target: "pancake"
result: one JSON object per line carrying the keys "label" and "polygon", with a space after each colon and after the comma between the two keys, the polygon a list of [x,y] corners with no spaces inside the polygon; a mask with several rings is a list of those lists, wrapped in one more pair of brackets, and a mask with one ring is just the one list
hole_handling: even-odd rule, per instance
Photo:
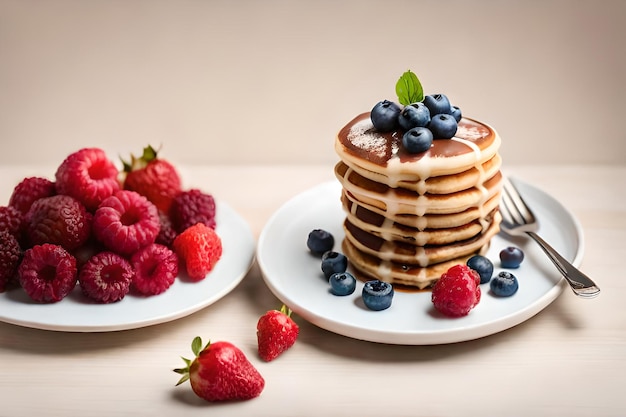
{"label": "pancake", "polygon": [[399,130],[386,133],[377,132],[366,112],[356,117],[338,132],[335,142],[335,148],[340,160],[335,166],[335,176],[342,186],[341,202],[345,212],[343,250],[355,271],[366,277],[419,288],[428,288],[451,267],[478,253],[485,253],[493,236],[498,233],[501,219],[498,209],[502,185],[501,160],[499,153],[500,137],[489,125],[467,118],[460,119],[455,137],[448,139],[435,139],[428,151],[410,154],[402,144],[403,131]]}
{"label": "pancake", "polygon": [[487,244],[474,253],[472,253],[426,267],[422,267],[418,265],[400,264],[389,261],[382,261],[376,257],[363,252],[354,247],[349,240],[344,239],[342,243],[342,251],[349,259],[352,267],[361,278],[366,280],[373,279],[379,279],[394,284],[403,285],[420,289],[425,289],[431,287],[441,276],[445,272],[450,268],[458,264],[464,264],[472,256],[476,254],[485,254],[489,248],[489,244]]}
{"label": "pancake", "polygon": [[388,178],[384,183],[394,187],[401,181],[415,182],[435,177],[463,172],[482,164],[495,156],[500,145],[500,136],[488,125],[465,117],[459,121],[457,132],[453,138],[435,140],[428,151],[417,154],[408,153],[401,144],[403,132],[399,131],[384,133],[378,132],[373,126],[368,113],[363,113],[355,118],[339,131],[335,143],[335,149],[341,160],[350,165],[355,165]]}
{"label": "pancake", "polygon": [[489,223],[483,219],[476,219],[462,225],[446,228],[427,228],[422,230],[393,222],[390,218],[383,219],[382,224],[378,224],[379,216],[372,213],[376,224],[368,223],[369,218],[365,216],[363,212],[359,213],[361,216],[347,212],[347,219],[353,226],[372,234],[387,240],[398,241],[420,246],[429,245],[438,245],[449,244],[461,240],[465,240],[484,232],[488,228]]}
{"label": "pancake", "polygon": [[397,214],[393,215],[373,206],[368,205],[357,200],[349,193],[344,190],[341,197],[344,210],[349,214],[351,213],[363,220],[368,218],[367,222],[375,226],[382,226],[383,222],[388,221],[392,221],[400,225],[412,227],[420,230],[442,228],[450,228],[464,225],[474,220],[483,218],[494,209],[498,207],[500,198],[500,192],[485,202],[482,207],[473,207],[457,213],[447,214],[428,214],[421,216],[406,214]]}
{"label": "pancake", "polygon": [[335,166],[335,174],[345,190],[355,197],[359,201],[378,208],[392,214],[409,214],[421,216],[428,214],[444,214],[461,212],[472,207],[479,207],[501,190],[502,175],[499,170],[493,176],[476,185],[466,189],[447,194],[421,194],[402,188],[393,188],[385,184],[375,182],[362,176],[342,162]]}
{"label": "pancake", "polygon": [[418,265],[424,267],[473,253],[489,242],[494,235],[499,232],[500,214],[496,211],[491,222],[485,231],[464,240],[455,240],[449,243],[440,245],[416,245],[406,241],[388,240],[359,228],[346,219],[344,225],[345,239],[350,241],[355,247],[364,252],[374,256],[383,261],[392,261],[397,263]]}
{"label": "pancake", "polygon": [[[501,165],[501,157],[497,154],[479,166],[479,168],[473,167],[468,170],[459,173],[439,176],[417,181],[399,180],[391,180],[388,176],[375,172],[369,171],[359,166],[349,162],[339,162],[347,166],[360,175],[372,181],[383,184],[393,188],[402,188],[416,192],[420,194],[446,194],[467,189],[478,183],[482,182],[482,178],[492,178],[498,171]],[[336,171],[339,170],[345,172],[346,168],[342,167],[336,167]]]}

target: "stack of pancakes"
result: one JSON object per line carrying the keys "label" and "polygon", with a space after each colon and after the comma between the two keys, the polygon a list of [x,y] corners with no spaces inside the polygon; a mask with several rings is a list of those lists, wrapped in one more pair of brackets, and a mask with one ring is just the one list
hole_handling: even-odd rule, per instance
{"label": "stack of pancakes", "polygon": [[424,153],[410,154],[402,146],[402,131],[380,133],[373,127],[368,112],[356,117],[339,132],[334,146],[341,160],[335,167],[335,173],[342,186],[342,202],[345,213],[343,251],[350,260],[352,267],[366,278],[372,278],[419,288],[428,288],[451,266],[462,263],[475,254],[486,252],[491,238],[499,231],[500,216],[498,210],[502,177],[500,170],[501,160],[498,153],[500,138],[490,126],[465,117],[460,121],[456,135],[451,139],[435,139],[430,149]]}

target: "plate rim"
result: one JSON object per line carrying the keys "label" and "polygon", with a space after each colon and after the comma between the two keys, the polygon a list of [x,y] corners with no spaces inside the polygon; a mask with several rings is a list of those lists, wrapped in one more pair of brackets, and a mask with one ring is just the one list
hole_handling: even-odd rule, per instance
{"label": "plate rim", "polygon": [[[368,331],[353,323],[347,323],[329,319],[294,302],[293,298],[275,284],[270,276],[263,252],[266,248],[268,236],[271,229],[280,218],[281,214],[310,194],[314,194],[322,189],[333,187],[339,191],[341,187],[337,181],[331,180],[316,185],[293,196],[277,209],[270,217],[261,231],[257,244],[256,259],[260,269],[263,280],[274,295],[290,307],[295,313],[316,326],[331,332],[358,340],[387,344],[410,345],[435,345],[462,342],[481,338],[507,330],[533,317],[552,303],[563,291],[568,286],[562,275],[553,286],[540,297],[512,313],[497,318],[486,323],[475,323],[454,330],[444,329],[433,331],[383,331],[379,329]],[[556,199],[541,189],[517,178],[513,177],[513,181],[522,188],[528,187],[556,206],[567,214],[567,221],[571,223],[572,229],[577,238],[575,254],[571,261],[575,266],[579,266],[584,255],[584,237],[583,230],[579,221],[567,208]]]}
{"label": "plate rim", "polygon": [[[6,314],[0,311],[0,322],[27,328],[52,331],[74,333],[101,333],[137,329],[165,323],[177,320],[195,313],[215,303],[233,291],[248,274],[256,260],[256,242],[249,223],[231,206],[227,203],[215,198],[216,207],[217,225],[216,229],[221,233],[228,233],[228,228],[236,228],[240,233],[237,240],[238,249],[247,249],[246,253],[233,250],[233,258],[242,258],[242,262],[238,263],[237,272],[221,286],[217,292],[213,293],[205,299],[197,300],[186,308],[168,311],[159,311],[156,315],[130,321],[97,325],[73,324],[64,324],[36,321],[29,318],[24,319]],[[20,291],[19,287],[0,294],[0,297],[5,296],[10,291]],[[54,308],[55,303],[35,305]],[[103,307],[95,302],[91,304],[94,308]],[[211,270],[205,279],[210,279]],[[152,300],[151,296],[146,298]],[[63,303],[64,299],[58,302]],[[225,251],[221,257],[225,256]],[[122,299],[120,303],[126,301]]]}

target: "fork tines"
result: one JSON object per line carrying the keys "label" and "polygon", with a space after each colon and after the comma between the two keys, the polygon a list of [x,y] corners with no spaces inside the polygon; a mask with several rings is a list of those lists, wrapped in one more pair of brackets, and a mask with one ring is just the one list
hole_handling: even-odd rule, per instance
{"label": "fork tines", "polygon": [[507,177],[503,177],[503,189],[501,197],[502,202],[501,213],[503,220],[511,224],[518,224],[520,225],[535,222],[535,218],[532,212],[521,196],[512,182]]}

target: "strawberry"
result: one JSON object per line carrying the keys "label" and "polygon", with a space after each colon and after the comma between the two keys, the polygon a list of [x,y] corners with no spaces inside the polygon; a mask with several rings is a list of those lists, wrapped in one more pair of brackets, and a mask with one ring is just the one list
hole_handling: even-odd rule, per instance
{"label": "strawberry", "polygon": [[291,310],[283,304],[280,311],[276,310],[267,311],[264,315],[260,317],[257,326],[257,330],[258,352],[261,359],[268,362],[273,360],[289,348],[294,345],[299,333],[299,327],[291,317]]}
{"label": "strawberry", "polygon": [[190,279],[195,282],[205,279],[208,273],[212,271],[218,261],[221,257],[223,249],[220,237],[216,231],[202,223],[197,223],[187,229],[176,237],[172,245]]}
{"label": "strawberry", "polygon": [[123,189],[134,191],[144,196],[162,211],[168,213],[173,200],[181,191],[182,187],[180,177],[176,169],[170,162],[158,157],[158,151],[148,145],[143,151],[142,156],[138,158],[132,155],[130,164],[122,159],[124,170],[126,174],[123,185]]}
{"label": "strawberry", "polygon": [[231,343],[222,341],[211,343],[210,341],[203,349],[201,338],[197,336],[192,342],[192,350],[195,356],[193,360],[182,358],[187,367],[174,369],[174,371],[182,376],[178,382],[177,386],[189,380],[193,390],[198,396],[208,401],[245,400],[259,396],[264,388],[265,381],[255,367],[251,364],[242,351]]}

